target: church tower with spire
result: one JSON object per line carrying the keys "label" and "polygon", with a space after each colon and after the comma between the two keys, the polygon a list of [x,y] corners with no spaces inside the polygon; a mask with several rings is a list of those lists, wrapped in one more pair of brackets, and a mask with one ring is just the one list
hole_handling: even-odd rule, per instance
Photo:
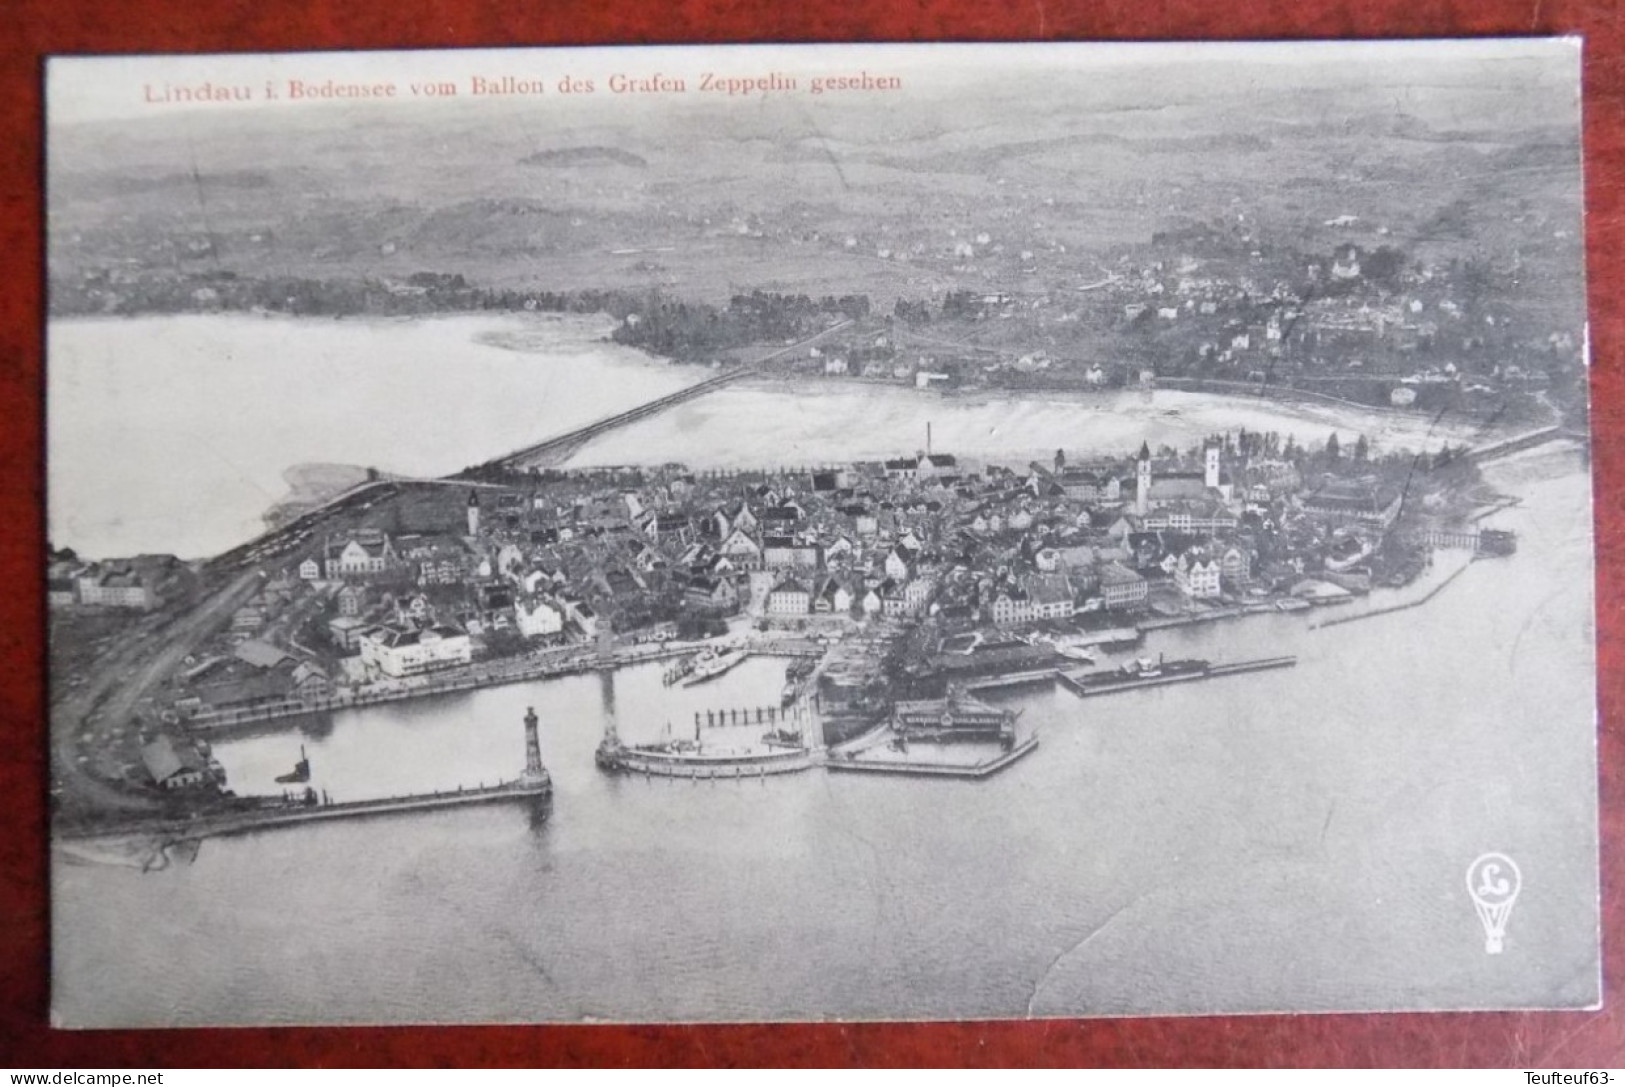
{"label": "church tower with spire", "polygon": [[1135,512],[1143,517],[1150,509],[1150,493],[1152,485],[1152,465],[1151,454],[1147,443],[1143,441],[1137,458],[1136,469]]}
{"label": "church tower with spire", "polygon": [[467,520],[468,536],[473,537],[479,536],[480,514],[480,509],[478,491],[470,489],[467,508]]}

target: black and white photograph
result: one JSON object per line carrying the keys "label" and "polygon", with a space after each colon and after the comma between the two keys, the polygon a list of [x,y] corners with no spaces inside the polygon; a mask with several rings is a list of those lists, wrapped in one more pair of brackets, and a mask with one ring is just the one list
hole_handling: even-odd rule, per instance
{"label": "black and white photograph", "polygon": [[46,68],[46,452],[51,1021],[63,1029],[349,1024],[863,1021],[1597,1008],[1600,998],[1596,673],[1578,38],[1374,42],[712,46],[53,57]]}

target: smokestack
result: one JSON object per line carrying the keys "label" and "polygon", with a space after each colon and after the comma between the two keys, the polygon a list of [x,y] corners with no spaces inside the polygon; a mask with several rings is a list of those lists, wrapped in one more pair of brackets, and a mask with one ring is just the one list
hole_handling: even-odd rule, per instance
{"label": "smokestack", "polygon": [[927,425],[927,438],[926,449],[928,456],[932,451],[932,424],[928,420]]}

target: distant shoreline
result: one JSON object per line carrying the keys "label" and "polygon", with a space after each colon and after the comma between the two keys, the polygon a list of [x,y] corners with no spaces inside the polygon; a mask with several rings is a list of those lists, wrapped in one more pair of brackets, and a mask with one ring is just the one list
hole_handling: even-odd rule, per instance
{"label": "distant shoreline", "polygon": [[[567,319],[600,319],[615,325],[621,319],[607,310],[496,308],[447,309],[405,313],[303,313],[235,306],[210,309],[189,308],[178,310],[153,309],[120,314],[72,312],[47,314],[47,325],[60,321],[110,322],[185,317],[252,317],[303,322],[403,324],[419,321],[488,318],[516,318],[561,323]],[[824,384],[858,387],[877,387],[929,393],[970,403],[990,403],[1000,399],[1035,401],[1063,396],[1091,400],[1098,396],[1139,392],[1135,386],[1101,387],[1068,384],[1021,386],[975,386],[952,390],[936,389],[917,390],[903,382],[850,375],[823,377],[766,370],[742,382],[742,386],[814,388]],[[1170,375],[1156,377],[1152,391],[1202,394],[1234,401],[1249,400],[1353,410],[1398,420],[1426,420],[1433,414],[1426,410],[1363,402],[1292,385]],[[595,341],[639,354],[654,365],[681,368],[700,376],[718,373],[714,365],[664,354],[643,344],[621,343],[606,334]],[[486,340],[490,346],[522,351],[497,340]],[[1496,432],[1486,429],[1481,435],[1489,438]]]}
{"label": "distant shoreline", "polygon": [[[1250,397],[1232,391],[1210,393],[1165,389],[1153,393],[1154,402],[1139,404],[1136,391],[971,388],[944,394],[942,390],[918,390],[900,383],[779,373],[753,375],[740,382],[733,393],[712,394],[713,397],[743,394],[749,404],[752,390],[803,398],[803,407],[817,410],[795,413],[791,423],[806,419],[805,454],[787,450],[777,457],[763,444],[767,437],[757,433],[737,452],[757,466],[789,466],[908,452],[923,438],[923,420],[937,418],[936,438],[943,449],[992,463],[1024,463],[1039,455],[1047,458],[1056,447],[1092,447],[1109,439],[1097,432],[1103,423],[1114,433],[1143,415],[1140,426],[1154,435],[1163,430],[1235,431],[1239,426],[1247,429],[1295,431],[1324,438],[1324,431],[1367,432],[1375,439],[1381,423],[1395,424],[1401,432],[1393,447],[1415,447],[1428,423],[1425,415],[1330,403],[1307,397]],[[614,356],[622,378],[633,378],[639,370],[691,384],[718,372],[710,367],[681,363],[640,348],[615,343],[602,335],[609,315],[501,312],[314,319],[283,314],[261,314],[271,343],[309,331],[317,335],[308,341],[287,338],[289,350],[325,350],[327,330],[360,334],[360,341],[341,339],[345,351],[367,341],[367,329],[391,330],[389,344],[415,339],[415,329],[444,325],[476,336],[483,329],[519,329],[519,338],[499,345],[482,339],[482,346],[506,348],[503,353],[523,364],[551,365],[550,330],[557,330],[558,348],[579,347],[579,352]],[[281,450],[270,475],[283,486],[269,486],[241,511],[252,523],[247,539],[259,536],[251,529],[266,526],[265,514],[283,508],[296,515],[308,505],[319,507],[323,486],[288,486],[287,470],[301,464],[355,465],[350,477],[370,466],[385,474],[400,474],[387,452],[363,451],[363,457],[324,459],[319,446]],[[158,314],[138,318],[53,317],[51,337],[76,327],[100,330],[100,339],[144,326],[146,338],[164,337],[164,322],[179,319],[178,329],[192,327],[186,339],[207,342],[218,339],[229,349],[232,335],[247,341],[258,339],[253,314]],[[564,467],[590,467],[596,463],[649,464],[672,460],[687,462],[696,470],[735,466],[719,463],[695,450],[688,441],[682,448],[623,442],[619,435],[607,436],[589,458],[573,456]],[[822,394],[864,406],[885,403],[886,410],[874,414],[877,424],[896,424],[895,441],[877,453],[872,435],[851,432],[852,422],[816,403]],[[1017,448],[1009,425],[985,436],[978,425],[955,425],[961,409],[981,412],[991,427],[1003,407],[1042,419],[1043,425],[1027,434],[1033,439]],[[212,549],[139,540],[124,544],[85,540],[85,552],[111,555],[157,550],[202,557],[234,547],[217,531],[218,546]],[[517,447],[573,425],[547,422],[550,413],[541,410],[530,433],[515,435]],[[1479,437],[1447,423],[1438,432],[1439,440],[1474,441]],[[500,454],[506,442],[493,442],[494,449],[470,450],[460,456],[471,458]],[[468,342],[468,337],[450,336],[444,365],[455,365],[457,347],[449,341]],[[73,531],[60,532],[57,543],[77,547]],[[649,421],[661,429],[673,426],[663,415]],[[220,328],[228,335],[213,336],[211,321],[224,319]],[[537,343],[526,343],[525,329],[535,330]],[[1078,434],[1065,417],[1075,411]],[[844,435],[866,441],[843,442]],[[778,438],[798,436],[780,430]],[[752,422],[747,416],[740,421],[748,429]],[[233,457],[232,445],[220,447]],[[623,405],[606,405],[606,413]]]}
{"label": "distant shoreline", "polygon": [[267,526],[273,529],[283,523],[324,505],[333,498],[367,481],[370,470],[362,466],[328,463],[299,463],[288,468],[282,473],[289,486],[289,491],[271,504],[262,515]]}

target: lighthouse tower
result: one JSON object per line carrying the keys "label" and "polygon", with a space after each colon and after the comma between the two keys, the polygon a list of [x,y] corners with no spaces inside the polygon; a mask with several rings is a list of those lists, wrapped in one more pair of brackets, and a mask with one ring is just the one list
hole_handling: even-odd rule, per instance
{"label": "lighthouse tower", "polygon": [[526,763],[523,779],[528,782],[542,781],[549,777],[541,759],[538,731],[539,719],[533,707],[528,707],[524,720],[526,744]]}
{"label": "lighthouse tower", "polygon": [[1137,457],[1136,471],[1135,512],[1142,516],[1150,511],[1150,493],[1152,485],[1152,462],[1148,443],[1142,441],[1142,447]]}
{"label": "lighthouse tower", "polygon": [[469,494],[467,512],[467,518],[468,536],[477,537],[479,533],[480,515],[478,491],[471,490]]}

